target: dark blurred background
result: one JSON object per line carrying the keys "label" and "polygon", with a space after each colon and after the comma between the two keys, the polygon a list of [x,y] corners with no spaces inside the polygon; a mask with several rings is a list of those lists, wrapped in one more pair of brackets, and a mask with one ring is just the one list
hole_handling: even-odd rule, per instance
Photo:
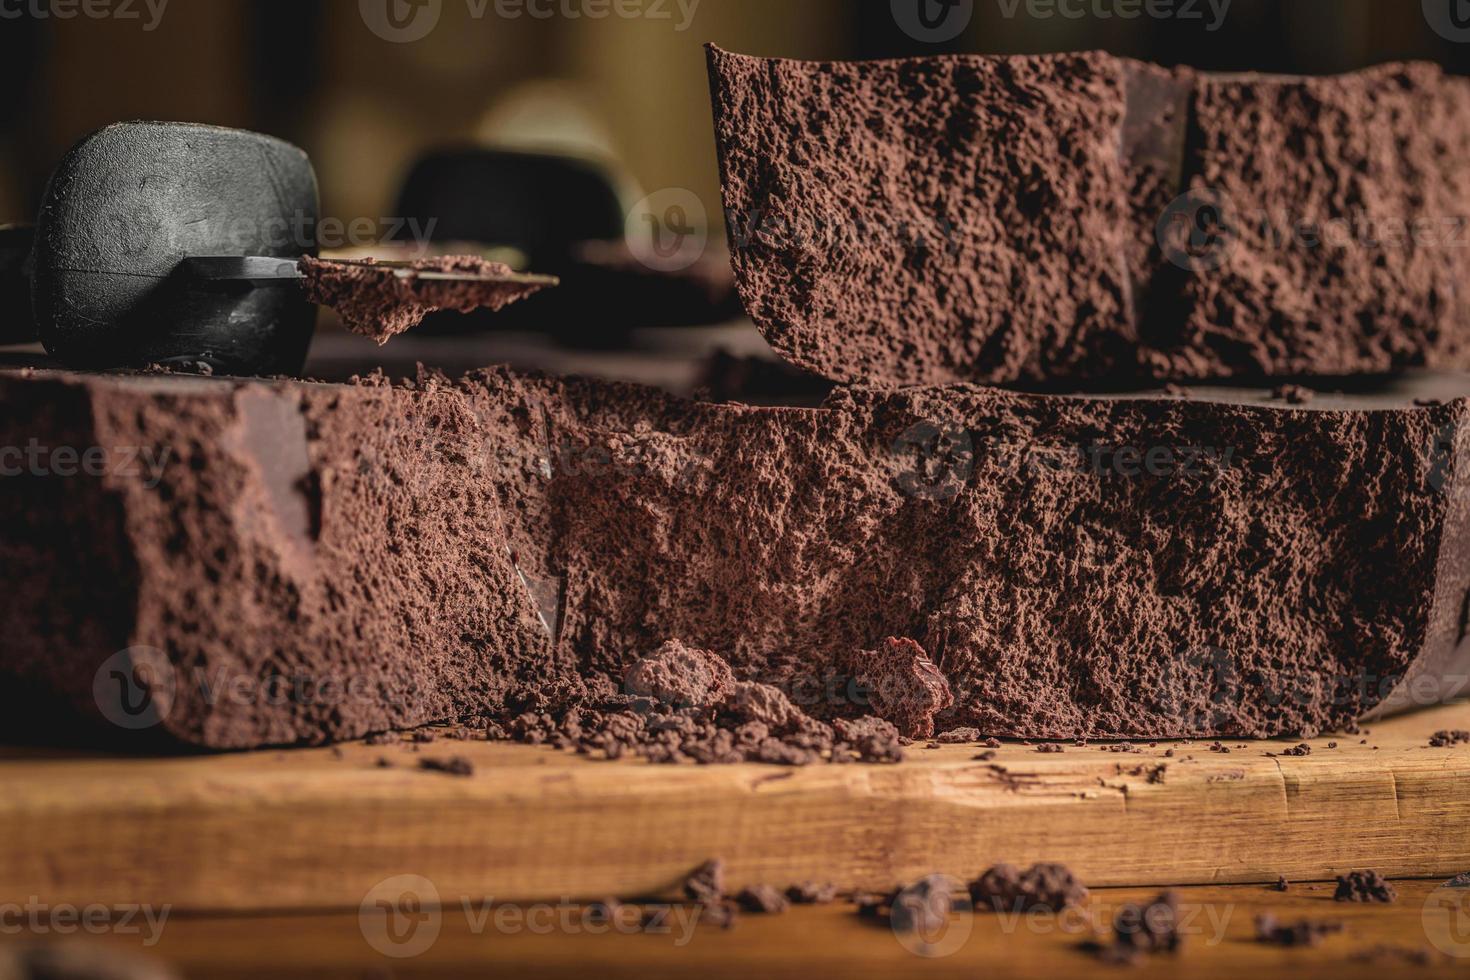
{"label": "dark blurred background", "polygon": [[[346,218],[389,215],[405,170],[423,148],[442,143],[479,142],[585,150],[612,155],[645,191],[668,187],[691,188],[717,217],[718,199],[702,45],[708,41],[748,53],[806,58],[873,58],[937,52],[1022,53],[1098,48],[1170,64],[1187,63],[1209,69],[1330,73],[1402,57],[1436,60],[1456,70],[1470,69],[1470,44],[1450,42],[1430,27],[1420,0],[1233,0],[1217,29],[1210,0],[1172,0],[1177,11],[1192,3],[1200,19],[1034,16],[1024,0],[976,0],[968,25],[955,39],[936,43],[911,37],[898,25],[890,0],[503,0],[442,0],[438,25],[421,40],[398,44],[375,35],[358,0],[169,0],[156,18],[148,0],[0,0],[0,221],[28,220],[55,159],[80,136],[110,121],[137,118],[201,121],[260,130],[290,139],[310,151],[320,172],[324,215]],[[367,0],[407,18],[425,0]],[[1451,8],[1465,0],[1436,0]]]}

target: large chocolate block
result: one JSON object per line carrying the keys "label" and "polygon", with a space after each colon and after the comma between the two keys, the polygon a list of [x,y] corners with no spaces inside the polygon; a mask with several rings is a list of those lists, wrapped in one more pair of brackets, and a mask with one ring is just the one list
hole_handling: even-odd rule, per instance
{"label": "large chocolate block", "polygon": [[131,729],[217,749],[332,739],[497,709],[557,680],[547,634],[513,564],[491,475],[490,445],[460,396],[444,391],[37,373],[0,376],[0,437],[5,467],[0,557],[8,581],[0,605],[9,630],[2,660],[9,720],[55,728],[58,713],[110,724],[116,737]]}
{"label": "large chocolate block", "polygon": [[973,723],[988,734],[1045,737],[1278,735],[1345,724],[1380,705],[1434,704],[1465,687],[1469,400],[1416,405],[1415,398],[1470,395],[1470,378],[1423,379],[1379,395],[1324,396],[1297,407],[1256,392],[1200,391],[1188,400],[1164,395],[1038,396],[965,386],[904,391],[841,390],[818,410],[693,404],[644,389],[491,370],[454,384],[428,377],[409,387],[8,373],[0,378],[5,476],[0,551],[12,584],[0,600],[10,633],[0,664],[10,712],[108,719],[117,732],[149,722],[127,713],[136,685],[162,676],[166,698],[156,730],[188,744],[219,748],[336,739],[443,719],[503,715],[619,688],[626,667],[672,638],[723,655],[739,679],[774,682],[818,718],[906,711],[886,690],[865,699],[850,679],[881,674],[887,636],[918,640],[944,677],[924,676],[941,727]]}
{"label": "large chocolate block", "polygon": [[1378,373],[1418,366],[1452,369],[1470,367],[1470,229],[1466,223],[1470,168],[1470,83],[1423,64],[1388,66],[1330,79],[1214,75],[1162,69],[1101,54],[993,58],[949,57],[837,65],[758,59],[710,49],[714,112],[737,281],[749,313],[783,357],[838,382],[890,386],[963,382],[1071,383],[1122,376],[1180,380]]}
{"label": "large chocolate block", "polygon": [[783,358],[838,382],[907,384],[1084,375],[1116,359],[1107,349],[1129,335],[1124,179],[1118,144],[1126,108],[1123,63],[1100,54],[1003,58],[962,57],[859,64],[770,61],[711,50],[715,118],[734,266],[745,307]]}

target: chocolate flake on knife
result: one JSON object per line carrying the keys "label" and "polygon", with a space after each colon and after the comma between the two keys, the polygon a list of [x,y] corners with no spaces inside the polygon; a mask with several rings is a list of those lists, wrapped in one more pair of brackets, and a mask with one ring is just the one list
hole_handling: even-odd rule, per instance
{"label": "chocolate flake on knife", "polygon": [[443,309],[466,313],[481,309],[497,311],[556,283],[552,278],[518,274],[507,265],[469,256],[447,256],[388,263],[370,259],[352,262],[305,257],[300,264],[308,300],[335,309],[347,329],[375,340],[379,345],[419,324],[429,314]]}

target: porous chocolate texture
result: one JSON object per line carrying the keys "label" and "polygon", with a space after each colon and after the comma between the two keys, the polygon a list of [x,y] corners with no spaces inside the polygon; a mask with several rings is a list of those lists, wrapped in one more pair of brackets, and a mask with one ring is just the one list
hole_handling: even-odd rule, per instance
{"label": "porous chocolate texture", "polygon": [[1470,364],[1466,203],[1470,180],[1470,83],[1425,64],[1390,65],[1346,76],[1307,79],[1167,70],[1098,53],[1010,57],[939,57],[864,63],[810,63],[745,57],[710,48],[713,104],[734,268],[746,308],[773,346],[793,363],[838,382],[893,386],[974,381],[1039,384],[1134,376],[1162,380],[1376,373],[1412,366],[1456,368]]}
{"label": "porous chocolate texture", "polygon": [[1003,58],[926,58],[878,63],[806,63],[745,57],[710,48],[715,120],[736,279],[747,310],[782,356],[801,367],[840,382],[913,384],[1083,374],[1117,358],[1105,348],[1127,334],[1129,289],[1123,255],[1127,237],[1119,140],[1127,102],[1121,61],[1098,54]]}
{"label": "porous chocolate texture", "polygon": [[[430,257],[408,261],[407,269],[376,264],[372,259],[352,263],[306,257],[300,263],[306,297],[312,302],[335,309],[346,329],[373,339],[380,345],[421,323],[428,314],[445,309],[465,313],[483,309],[494,312],[540,291],[544,285],[517,280],[511,267],[474,256]],[[456,279],[435,279],[418,273],[457,275]]]}
{"label": "porous chocolate texture", "polygon": [[0,550],[8,582],[1,601],[11,634],[1,658],[9,723],[56,732],[58,718],[96,723],[117,743],[134,731],[225,749],[350,737],[500,709],[575,679],[552,658],[549,636],[514,566],[481,430],[460,396],[449,391],[161,378],[48,374],[0,377],[0,445],[8,446]]}
{"label": "porous chocolate texture", "polygon": [[[970,726],[987,735],[1056,739],[1293,734],[1347,724],[1379,704],[1433,703],[1455,696],[1466,644],[1467,380],[1426,378],[1378,396],[1320,396],[1297,408],[1261,393],[1196,389],[1192,397],[1031,395],[964,386],[891,392],[844,388],[816,410],[688,403],[648,389],[495,370],[452,383],[428,375],[405,387],[14,373],[0,375],[3,447],[102,447],[134,469],[67,479],[50,456],[32,473],[8,450],[0,552],[13,584],[0,598],[11,635],[0,661],[1,688],[35,718],[44,704],[98,718],[97,673],[117,650],[156,649],[178,682],[159,730],[185,743],[220,748],[345,738],[448,719],[510,716],[624,694],[630,667],[658,652],[704,651],[728,664],[736,684],[768,683],[810,718],[838,723],[875,714],[916,734]],[[270,677],[356,684],[345,695],[237,697]],[[122,455],[139,447],[167,455],[157,473]],[[780,698],[736,698],[738,722]]]}

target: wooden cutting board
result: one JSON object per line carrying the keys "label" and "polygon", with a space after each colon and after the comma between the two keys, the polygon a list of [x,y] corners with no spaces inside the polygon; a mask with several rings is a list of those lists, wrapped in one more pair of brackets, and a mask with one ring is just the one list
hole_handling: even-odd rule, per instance
{"label": "wooden cutting board", "polygon": [[[1380,722],[1367,735],[1317,738],[1308,757],[1277,757],[1293,743],[1228,743],[1229,753],[1211,752],[1208,743],[1164,743],[1130,754],[1070,745],[1059,755],[1012,743],[983,760],[980,746],[913,747],[901,766],[675,767],[596,762],[544,748],[457,741],[184,758],[108,758],[20,750],[0,751],[0,895],[34,896],[45,903],[169,903],[179,911],[352,910],[383,879],[410,873],[430,880],[441,896],[535,900],[666,894],[708,857],[725,858],[731,886],[829,879],[844,889],[881,889],[937,870],[968,880],[993,862],[1065,861],[1091,885],[1209,884],[1323,880],[1353,868],[1372,868],[1394,877],[1443,877],[1470,869],[1470,745],[1430,749],[1429,738],[1438,729],[1470,729],[1470,705],[1461,704]],[[420,759],[470,759],[474,775],[459,777],[421,770]]]}

